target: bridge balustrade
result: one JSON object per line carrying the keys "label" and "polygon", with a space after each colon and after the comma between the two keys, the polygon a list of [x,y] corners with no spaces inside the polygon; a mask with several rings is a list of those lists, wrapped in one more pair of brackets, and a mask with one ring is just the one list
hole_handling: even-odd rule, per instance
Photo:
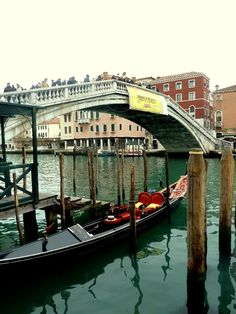
{"label": "bridge balustrade", "polygon": [[106,81],[102,81],[86,83],[79,84],[65,85],[46,88],[37,88],[28,90],[16,91],[14,92],[0,93],[0,100],[8,102],[17,103],[41,104],[52,103],[55,101],[62,101],[66,99],[73,98],[77,97],[81,95],[88,95],[99,94],[103,92],[115,90],[123,91],[127,92],[126,83],[121,81],[108,80]]}

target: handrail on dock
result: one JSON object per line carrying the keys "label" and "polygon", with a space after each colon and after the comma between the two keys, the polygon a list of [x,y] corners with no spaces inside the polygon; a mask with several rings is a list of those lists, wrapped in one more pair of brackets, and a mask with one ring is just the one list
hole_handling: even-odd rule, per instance
{"label": "handrail on dock", "polygon": [[[12,195],[12,191],[14,187],[12,175],[13,171],[16,172],[17,177],[16,178],[16,185],[18,191],[23,192],[19,200],[20,204],[23,204],[27,202],[31,202],[35,203],[33,189],[32,170],[33,172],[33,163],[16,164],[14,165],[10,162],[0,162],[0,210],[10,207],[8,206],[14,203],[11,196]],[[24,181],[29,173],[31,173],[31,179],[27,188]],[[23,170],[19,172],[20,168]]]}

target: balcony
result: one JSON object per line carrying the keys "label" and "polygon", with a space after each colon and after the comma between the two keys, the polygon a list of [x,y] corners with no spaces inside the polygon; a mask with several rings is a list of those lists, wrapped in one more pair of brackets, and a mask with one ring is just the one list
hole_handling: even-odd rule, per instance
{"label": "balcony", "polygon": [[79,124],[86,124],[90,123],[90,119],[88,118],[84,118],[82,119],[78,119],[76,122]]}

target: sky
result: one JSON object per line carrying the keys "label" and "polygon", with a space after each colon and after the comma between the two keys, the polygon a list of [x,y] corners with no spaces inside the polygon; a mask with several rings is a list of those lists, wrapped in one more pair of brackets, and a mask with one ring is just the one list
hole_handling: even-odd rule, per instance
{"label": "sky", "polygon": [[0,56],[0,92],[9,81],[13,85],[17,83],[26,88],[46,78],[50,81],[59,78],[63,80],[73,76],[80,82],[88,73],[92,79],[103,72],[114,74],[126,72],[128,77],[140,78],[149,76],[156,77],[193,71],[202,72],[209,77],[211,91],[215,90],[216,83],[221,88],[236,84],[236,46],[235,39],[236,21],[235,17],[236,7],[236,0],[84,0],[13,0],[0,2],[1,17],[0,22],[1,43]]}

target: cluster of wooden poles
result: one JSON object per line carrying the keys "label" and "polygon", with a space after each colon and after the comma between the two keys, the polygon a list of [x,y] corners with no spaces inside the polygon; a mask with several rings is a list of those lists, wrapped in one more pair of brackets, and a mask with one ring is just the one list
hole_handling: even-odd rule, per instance
{"label": "cluster of wooden poles", "polygon": [[[92,209],[94,210],[95,216],[97,216],[99,207],[96,204],[96,196],[98,192],[98,160],[97,149],[90,149],[87,154],[88,158],[88,176],[91,204]],[[118,206],[125,203],[124,172],[124,150],[122,150],[120,154],[118,149],[116,149],[116,169],[117,191],[117,204]],[[60,153],[59,157],[60,167],[60,193],[61,213],[62,229],[66,224],[65,204],[64,185],[64,155]],[[73,159],[73,193],[76,194],[76,153],[74,148]],[[144,169],[144,191],[147,191],[147,158],[146,153],[147,152],[143,151]],[[132,163],[131,168],[131,190],[135,191],[134,190],[134,177],[132,180],[132,176],[134,176],[134,166]],[[134,203],[134,191],[133,194],[131,192],[131,197]]]}
{"label": "cluster of wooden poles", "polygon": [[[188,164],[188,203],[187,226],[188,233],[187,238],[188,251],[187,278],[187,285],[188,295],[187,306],[190,313],[206,313],[208,306],[205,294],[205,285],[207,262],[206,264],[207,248],[207,237],[206,214],[206,184],[207,164],[204,158],[201,150],[195,149],[190,152]],[[222,153],[220,164],[220,204],[219,227],[219,248],[220,260],[230,258],[231,252],[231,236],[232,214],[233,191],[234,165],[234,159],[230,148],[226,148]]]}
{"label": "cluster of wooden poles", "polygon": [[[90,192],[91,206],[94,211],[95,216],[97,216],[99,209],[96,203],[96,197],[98,190],[98,166],[97,162],[98,160],[97,149],[92,149],[88,151],[88,168],[89,186]],[[130,217],[130,239],[131,249],[135,251],[137,244],[136,228],[135,205],[135,169],[134,164],[132,162],[130,172],[130,199],[129,203]],[[117,147],[116,152],[116,171],[117,193],[117,205],[120,207],[121,203],[125,204],[124,171],[124,159],[125,153],[123,149],[120,153]],[[61,213],[62,229],[66,224],[66,220],[64,200],[64,156],[60,153],[60,182],[61,192],[60,190]],[[144,149],[142,155],[143,156],[144,168],[144,185],[143,190],[146,191],[148,190],[147,183],[148,169],[146,153]],[[167,206],[169,209],[169,202],[168,197],[170,193],[169,188],[168,156],[167,152],[165,155],[165,160],[167,196]],[[76,192],[76,160],[75,162],[76,155],[74,150],[73,159],[73,189],[74,195]]]}

